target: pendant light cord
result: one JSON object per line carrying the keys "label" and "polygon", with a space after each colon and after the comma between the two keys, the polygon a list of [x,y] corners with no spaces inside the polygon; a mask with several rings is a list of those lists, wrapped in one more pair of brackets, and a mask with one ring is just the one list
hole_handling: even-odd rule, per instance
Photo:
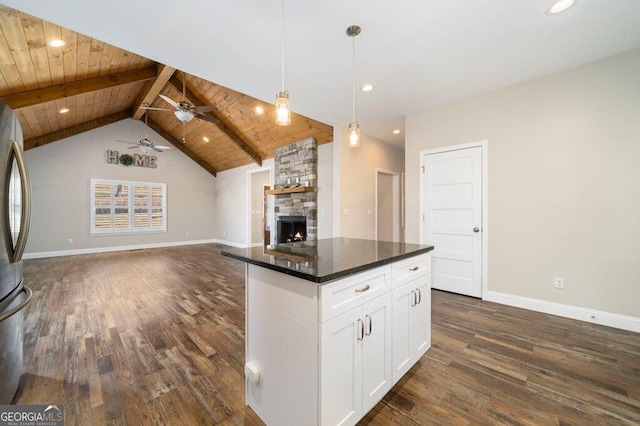
{"label": "pendant light cord", "polygon": [[352,110],[353,122],[357,121],[356,120],[356,110],[355,89],[356,80],[355,59],[355,34],[352,37]]}
{"label": "pendant light cord", "polygon": [[285,40],[284,17],[284,0],[281,0],[281,91],[284,92],[285,83],[285,79],[284,75],[285,71]]}

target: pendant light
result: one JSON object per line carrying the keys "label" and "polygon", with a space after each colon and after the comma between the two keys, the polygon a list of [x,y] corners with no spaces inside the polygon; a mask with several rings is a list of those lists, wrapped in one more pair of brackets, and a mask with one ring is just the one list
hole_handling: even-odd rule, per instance
{"label": "pendant light", "polygon": [[356,103],[355,99],[356,87],[355,54],[355,37],[361,33],[361,27],[357,25],[352,25],[347,28],[346,32],[348,36],[352,37],[352,121],[349,125],[348,134],[348,146],[354,148],[360,146],[360,138],[361,138],[359,125],[356,119]]}
{"label": "pendant light", "polygon": [[289,125],[291,122],[291,109],[290,105],[289,94],[287,90],[285,90],[284,78],[285,68],[285,41],[284,18],[284,0],[281,0],[281,91],[277,93],[275,106],[276,108],[276,124],[283,126]]}

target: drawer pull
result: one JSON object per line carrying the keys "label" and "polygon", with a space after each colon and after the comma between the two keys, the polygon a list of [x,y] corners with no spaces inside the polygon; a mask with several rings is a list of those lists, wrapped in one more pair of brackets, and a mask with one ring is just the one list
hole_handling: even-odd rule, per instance
{"label": "drawer pull", "polygon": [[358,319],[358,324],[357,335],[358,333],[357,340],[359,341],[363,340],[364,336],[365,336],[364,327],[364,322],[360,319]]}
{"label": "drawer pull", "polygon": [[365,320],[367,321],[368,325],[368,332],[365,333],[365,336],[367,336],[371,335],[372,329],[372,320],[370,316],[371,315],[365,315]]}
{"label": "drawer pull", "polygon": [[417,302],[417,295],[415,290],[412,290],[411,293],[411,307],[412,307],[416,306]]}
{"label": "drawer pull", "polygon": [[422,299],[421,293],[420,289],[416,289],[417,295],[418,295],[418,299],[417,304],[420,304]]}
{"label": "drawer pull", "polygon": [[361,288],[355,289],[355,292],[359,292],[359,293],[368,291],[370,289],[370,285],[368,283],[365,287]]}
{"label": "drawer pull", "polygon": [[420,268],[417,266],[410,268],[409,271],[416,271]]}

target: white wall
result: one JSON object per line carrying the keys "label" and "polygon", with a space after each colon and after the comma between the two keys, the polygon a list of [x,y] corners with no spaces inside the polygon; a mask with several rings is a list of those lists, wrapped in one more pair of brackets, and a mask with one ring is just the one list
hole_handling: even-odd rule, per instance
{"label": "white wall", "polygon": [[[216,180],[216,238],[222,242],[232,245],[241,246],[247,246],[247,220],[249,211],[247,200],[247,173],[264,168],[269,168],[273,174],[274,162],[272,158],[264,161],[262,167],[252,164],[225,171],[218,173]],[[318,238],[330,238],[333,225],[331,215],[333,199],[333,175],[332,142],[318,146]],[[272,227],[272,236],[275,234]]]}
{"label": "white wall", "polygon": [[334,143],[328,143],[318,146],[318,209],[317,213],[318,227],[318,239],[333,237],[333,214],[334,192],[334,162],[333,155]]}
{"label": "white wall", "polygon": [[[399,173],[404,172],[404,151],[396,147],[363,134],[361,144],[359,148],[349,148],[345,143],[341,144],[340,155],[341,174],[340,179],[340,237],[375,239],[375,210],[376,206],[375,197],[376,168]],[[347,141],[346,129],[343,129],[344,133],[342,140]],[[348,216],[344,211],[348,209]]]}
{"label": "white wall", "polygon": [[[452,104],[430,109],[406,116],[407,242],[419,241],[419,153],[423,150],[488,139],[488,287],[490,291],[640,318],[640,49]],[[554,276],[565,277],[565,290],[553,289]]]}
{"label": "white wall", "polygon": [[[116,139],[138,141],[144,134],[144,124],[135,120],[128,119],[43,146],[26,151],[25,156],[32,187],[32,219],[26,250],[27,256],[60,251],[94,249],[135,245],[176,243],[186,241],[209,240],[214,237],[215,221],[215,178],[179,151],[174,150],[157,153],[157,169],[129,166],[106,164],[106,150],[132,153],[125,144],[115,142]],[[166,233],[110,236],[90,236],[90,178],[115,179],[133,181],[167,183],[168,229]],[[149,139],[160,145],[171,145],[153,131],[149,130]],[[72,239],[74,243],[68,244],[67,239]]]}

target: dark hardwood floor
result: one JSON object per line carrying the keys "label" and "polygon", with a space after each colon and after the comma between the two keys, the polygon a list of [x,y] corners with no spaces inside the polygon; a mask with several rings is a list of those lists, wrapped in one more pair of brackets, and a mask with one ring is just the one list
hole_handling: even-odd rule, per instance
{"label": "dark hardwood floor", "polygon": [[[244,404],[244,264],[219,255],[223,245],[204,245],[33,260],[25,260],[25,282],[35,290],[33,300],[25,314],[25,376],[14,402],[21,404],[64,404],[68,424],[94,425],[109,424],[189,424],[263,424]],[[362,421],[362,425],[517,424],[567,425],[640,424],[640,334],[574,321],[433,290],[433,345],[426,355]]]}

